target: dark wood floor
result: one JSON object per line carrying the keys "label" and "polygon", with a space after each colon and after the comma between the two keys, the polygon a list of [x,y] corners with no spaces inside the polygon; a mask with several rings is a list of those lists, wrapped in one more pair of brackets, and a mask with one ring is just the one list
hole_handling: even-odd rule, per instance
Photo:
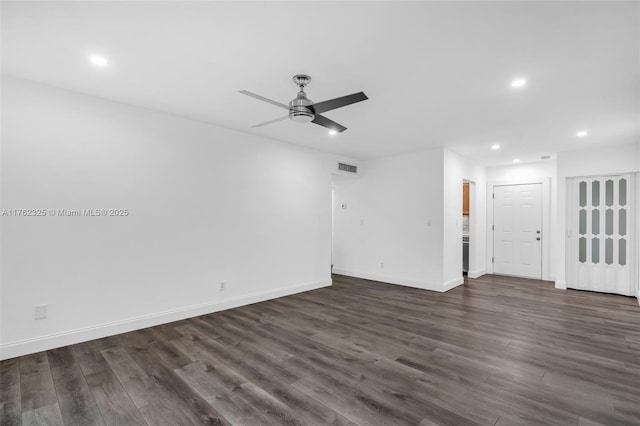
{"label": "dark wood floor", "polygon": [[595,293],[554,290],[552,283],[486,276],[443,294],[337,276],[332,287],[121,335],[13,359],[2,362],[0,389],[2,425],[31,424],[189,425],[194,424],[406,425],[532,424],[587,425],[640,424],[640,309],[636,299]]}

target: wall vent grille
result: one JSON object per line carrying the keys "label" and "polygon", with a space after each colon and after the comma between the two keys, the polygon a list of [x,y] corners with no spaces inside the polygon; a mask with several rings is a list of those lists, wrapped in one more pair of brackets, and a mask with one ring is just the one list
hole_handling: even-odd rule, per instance
{"label": "wall vent grille", "polygon": [[341,171],[343,171],[351,173],[357,173],[357,166],[347,164],[343,163],[338,163],[338,169]]}

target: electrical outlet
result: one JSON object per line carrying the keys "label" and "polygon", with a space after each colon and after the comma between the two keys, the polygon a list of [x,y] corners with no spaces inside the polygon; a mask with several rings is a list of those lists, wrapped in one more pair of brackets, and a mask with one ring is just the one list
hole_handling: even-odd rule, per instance
{"label": "electrical outlet", "polygon": [[381,269],[384,269],[384,262],[381,262],[380,265]]}
{"label": "electrical outlet", "polygon": [[220,285],[219,291],[220,289],[220,291],[224,291],[225,289],[225,282],[221,282]]}
{"label": "electrical outlet", "polygon": [[36,320],[43,319],[47,318],[47,311],[48,305],[36,305],[35,308],[35,318]]}

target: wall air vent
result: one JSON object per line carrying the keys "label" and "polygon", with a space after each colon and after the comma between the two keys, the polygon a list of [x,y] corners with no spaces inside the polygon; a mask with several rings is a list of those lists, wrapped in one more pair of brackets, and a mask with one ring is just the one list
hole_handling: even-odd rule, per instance
{"label": "wall air vent", "polygon": [[338,169],[341,171],[343,171],[351,173],[357,173],[357,166],[347,164],[343,163],[338,163]]}

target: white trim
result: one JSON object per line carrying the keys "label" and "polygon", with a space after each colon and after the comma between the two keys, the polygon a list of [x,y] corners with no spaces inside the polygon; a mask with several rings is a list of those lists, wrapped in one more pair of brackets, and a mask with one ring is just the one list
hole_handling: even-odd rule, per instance
{"label": "white trim", "polygon": [[341,269],[333,267],[333,274],[348,276],[386,283],[400,285],[404,286],[441,292],[442,290],[435,284],[399,277],[388,276],[386,275],[373,274],[365,272]]}
{"label": "white trim", "polygon": [[229,309],[320,288],[332,285],[332,280],[328,279],[299,285],[260,292],[245,296],[234,297],[219,301],[214,301],[136,317],[78,329],[7,343],[0,346],[0,360],[6,359],[96,339],[158,325]]}
{"label": "white trim", "polygon": [[431,291],[440,292],[445,292],[459,285],[464,283],[464,278],[461,276],[453,279],[441,285],[399,277],[388,276],[386,275],[371,274],[366,272],[356,271],[334,268],[333,270],[333,274],[346,276],[365,279],[390,284],[399,285]]}
{"label": "white trim", "polygon": [[460,285],[464,284],[464,278],[465,277],[462,276],[455,278],[444,283],[443,286],[444,287],[443,292],[449,291],[450,290]]}
{"label": "white trim", "polygon": [[555,283],[555,288],[557,289],[561,289],[566,290],[567,288],[566,282],[561,280],[556,280]]}
{"label": "white trim", "polygon": [[532,184],[542,184],[542,254],[541,258],[542,264],[542,280],[551,281],[550,273],[551,251],[551,213],[552,209],[551,184],[551,177],[532,177],[534,178],[509,181],[495,181],[487,182],[487,236],[486,240],[487,248],[487,274],[493,274],[494,263],[491,261],[494,255],[493,244],[493,195],[495,186],[502,186]]}
{"label": "white trim", "polygon": [[478,278],[486,274],[488,270],[484,269],[479,269],[481,270],[469,271],[468,273],[468,277],[473,279]]}

